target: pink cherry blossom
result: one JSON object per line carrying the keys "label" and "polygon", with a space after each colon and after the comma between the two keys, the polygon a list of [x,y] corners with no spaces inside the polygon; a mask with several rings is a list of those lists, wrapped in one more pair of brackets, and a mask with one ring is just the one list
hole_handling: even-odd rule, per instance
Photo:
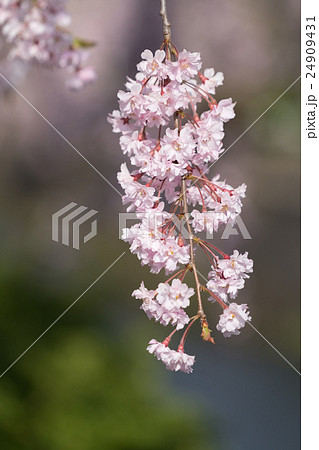
{"label": "pink cherry blossom", "polygon": [[86,86],[86,85],[90,84],[96,80],[96,73],[93,67],[92,66],[88,66],[83,68],[76,71],[74,76],[70,79],[68,80],[67,85],[70,89],[75,90],[79,90]]}
{"label": "pink cherry blossom", "polygon": [[146,289],[143,280],[140,287],[140,288],[134,291],[132,294],[135,298],[144,300],[153,300],[156,294],[156,291],[154,290],[150,290]]}
{"label": "pink cherry blossom", "polygon": [[204,77],[202,77],[204,81],[203,85],[201,85],[201,88],[208,93],[215,95],[216,87],[223,85],[224,77],[223,73],[219,72],[215,73],[215,71],[213,68],[209,68],[204,70]]}
{"label": "pink cherry blossom", "polygon": [[235,249],[233,253],[229,259],[218,260],[218,266],[223,272],[224,277],[228,278],[233,277],[237,277],[241,276],[245,278],[250,278],[247,274],[253,272],[253,261],[248,258],[248,253],[241,254]]}
{"label": "pink cherry blossom", "polygon": [[114,110],[107,118],[108,122],[111,123],[112,127],[112,131],[115,133],[121,133],[124,135],[132,132],[133,128],[130,124],[130,119],[127,117],[123,117],[120,112],[119,110]]}
{"label": "pink cherry blossom", "polygon": [[193,218],[191,222],[195,232],[207,231],[212,234],[213,234],[213,232],[218,230],[218,226],[221,221],[219,219],[218,215],[213,212],[215,211],[207,211],[201,212],[195,209],[194,209],[191,214]]}
{"label": "pink cherry blossom", "polygon": [[144,50],[141,55],[143,61],[137,65],[137,70],[142,73],[146,77],[154,76],[164,78],[167,76],[167,66],[163,62],[165,55],[165,51],[161,50],[157,50],[154,55],[150,50]]}
{"label": "pink cherry blossom", "polygon": [[201,62],[200,53],[196,52],[192,53],[185,50],[179,53],[178,60],[175,62],[167,61],[168,71],[168,75],[171,80],[175,80],[181,82],[184,80],[188,80],[194,77],[201,68],[202,64]]}
{"label": "pink cherry blossom", "polygon": [[171,286],[167,283],[160,283],[157,289],[157,301],[162,305],[166,305],[168,309],[175,307],[185,307],[189,306],[190,302],[189,298],[194,295],[194,289],[187,286],[187,284],[183,283],[178,279],[173,279]]}
{"label": "pink cherry blossom", "polygon": [[163,268],[167,274],[177,269],[179,264],[188,264],[190,257],[188,245],[180,246],[176,237],[167,235],[161,231],[161,226],[170,215],[160,210],[164,206],[160,204],[158,208],[152,209],[148,213],[143,215],[140,223],[134,225],[128,229],[124,229],[122,238],[131,245],[130,249],[132,253],[137,255],[143,265],[151,265],[151,273],[159,273]]}
{"label": "pink cherry blossom", "polygon": [[243,304],[239,305],[235,303],[231,303],[223,312],[216,327],[218,331],[222,332],[225,337],[229,337],[232,335],[236,335],[241,334],[239,330],[243,328],[246,322],[251,320],[251,317],[249,315],[249,311],[247,311],[247,305]]}
{"label": "pink cherry blossom", "polygon": [[193,365],[195,361],[195,356],[191,356],[186,354],[183,350],[176,351],[171,349],[163,343],[159,343],[157,340],[153,339],[149,343],[147,349],[150,353],[155,355],[157,359],[163,362],[168,370],[175,371],[180,371],[187,373],[191,373],[193,370]]}
{"label": "pink cherry blossom", "polygon": [[193,158],[195,154],[196,141],[193,139],[192,134],[190,127],[184,126],[179,133],[177,128],[173,129],[167,128],[165,136],[163,137],[162,150],[168,160],[176,161],[181,164],[185,163],[189,164]]}
{"label": "pink cherry blossom", "polygon": [[197,123],[197,128],[194,129],[194,136],[197,141],[197,152],[194,158],[195,164],[201,166],[205,163],[217,160],[222,152],[223,151],[222,140],[224,136],[223,127],[223,122],[215,115],[211,111],[207,111],[202,114],[199,121]]}
{"label": "pink cherry blossom", "polygon": [[134,180],[134,177],[130,175],[130,174],[125,163],[121,164],[121,172],[118,173],[118,180],[125,192],[125,194],[122,198],[123,204],[129,203],[130,205],[127,209],[127,211],[137,210],[138,211],[145,211],[152,208],[159,199],[157,196],[154,196],[155,190],[154,188],[150,186],[144,185]]}
{"label": "pink cherry blossom", "polygon": [[150,291],[146,289],[143,282],[142,283],[139,289],[135,290],[132,295],[136,298],[144,300],[141,307],[147,315],[149,319],[153,318],[165,326],[169,324],[176,326],[177,329],[181,329],[191,320],[183,309],[189,305],[189,298],[194,294],[194,290],[178,280],[173,280],[172,287],[165,283],[160,283],[157,289]]}
{"label": "pink cherry blossom", "polygon": [[232,255],[226,259],[217,259],[216,267],[212,265],[212,271],[208,273],[209,280],[206,287],[211,291],[219,295],[223,300],[227,301],[228,294],[232,299],[236,297],[239,290],[243,288],[245,284],[245,279],[250,278],[247,274],[253,272],[253,261],[247,257],[248,253],[241,255],[236,249]]}
{"label": "pink cherry blossom", "polygon": [[[209,299],[215,301],[225,309],[216,327],[226,336],[237,334],[250,317],[246,311],[246,306],[233,303],[227,308],[229,298],[234,299],[243,287],[254,266],[247,253],[240,254],[236,249],[230,257],[213,245],[197,237],[196,233],[204,231],[212,233],[218,230],[221,224],[233,224],[240,213],[246,190],[245,183],[235,188],[220,179],[219,175],[209,178],[207,172],[211,163],[217,161],[224,150],[223,143],[225,123],[235,116],[232,98],[217,101],[211,97],[217,87],[223,83],[223,74],[210,68],[200,74],[201,64],[200,54],[184,51],[179,53],[174,47],[153,53],[147,49],[141,54],[142,61],[137,64],[137,73],[134,79],[128,79],[123,90],[118,93],[119,108],[108,117],[115,133],[120,133],[120,147],[133,169],[123,163],[118,174],[118,180],[124,192],[122,199],[129,211],[135,211],[138,222],[129,228],[124,229],[122,239],[130,244],[130,251],[138,257],[142,265],[148,265],[152,274],[164,271],[171,277],[151,291],[142,284],[132,293],[133,297],[142,301],[140,307],[148,317],[163,325],[175,327],[174,331],[161,343],[153,339],[146,349],[163,362],[168,370],[191,372],[196,357],[185,354],[183,349],[190,327],[200,318],[203,340],[213,342],[205,314],[199,308],[196,316],[190,318],[186,310],[189,306],[196,291],[184,282],[184,278],[195,271],[195,255],[201,248],[209,258],[211,266],[206,287],[199,284],[195,277],[197,301],[201,292],[208,291]],[[172,334],[184,329],[177,351],[168,347]],[[198,115],[198,106],[204,100],[209,109]],[[182,233],[186,224],[187,236]],[[188,241],[190,228],[192,239]]]}
{"label": "pink cherry blossom", "polygon": [[220,117],[223,122],[227,122],[231,119],[235,117],[234,106],[235,108],[236,103],[232,103],[232,99],[230,97],[229,99],[225,99],[220,101],[217,106],[213,111],[213,113],[214,113]]}
{"label": "pink cherry blossom", "polygon": [[67,83],[71,89],[78,90],[95,81],[96,75],[93,67],[85,65],[89,51],[83,49],[81,40],[75,39],[67,29],[72,21],[66,10],[66,0],[40,0],[36,2],[25,0],[19,2],[12,0],[2,0],[0,7],[0,23],[2,35],[10,47],[9,54],[9,59],[17,59],[50,67],[64,68],[73,75]]}

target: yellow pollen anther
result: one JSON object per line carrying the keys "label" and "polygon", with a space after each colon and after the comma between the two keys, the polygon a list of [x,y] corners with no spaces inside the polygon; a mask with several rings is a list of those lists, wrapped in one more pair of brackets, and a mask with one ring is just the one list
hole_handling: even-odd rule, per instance
{"label": "yellow pollen anther", "polygon": [[154,70],[158,68],[158,63],[155,61],[153,61],[151,68],[152,66],[152,70]]}

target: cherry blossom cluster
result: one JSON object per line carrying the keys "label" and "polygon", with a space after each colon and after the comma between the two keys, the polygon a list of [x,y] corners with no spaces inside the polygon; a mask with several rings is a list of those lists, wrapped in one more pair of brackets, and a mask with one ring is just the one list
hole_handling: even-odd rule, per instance
{"label": "cherry blossom cluster", "polygon": [[149,318],[153,318],[165,326],[169,324],[176,326],[176,329],[182,329],[190,320],[183,308],[187,307],[191,304],[189,298],[194,295],[194,289],[189,287],[179,279],[173,279],[171,286],[167,283],[160,283],[156,291],[146,289],[143,282],[138,290],[135,290],[132,295],[136,298],[143,300],[141,307],[145,312]]}
{"label": "cherry blossom cluster", "polygon": [[[154,53],[146,49],[141,55],[142,60],[137,66],[137,73],[134,79],[128,78],[124,89],[118,92],[119,109],[110,114],[108,119],[115,133],[120,133],[120,148],[129,159],[132,170],[123,162],[117,178],[124,191],[123,204],[127,205],[127,211],[136,213],[138,223],[123,230],[123,240],[129,243],[131,252],[136,254],[142,265],[149,265],[151,273],[159,273],[163,268],[166,275],[172,274],[166,281],[153,290],[146,289],[144,282],[131,295],[142,301],[141,308],[149,318],[174,329],[162,343],[152,338],[147,349],[170,370],[191,373],[195,357],[184,353],[184,345],[191,326],[199,319],[203,340],[214,342],[203,307],[202,296],[208,293],[208,300],[220,305],[223,310],[216,328],[226,337],[239,334],[239,330],[251,319],[246,304],[229,303],[229,299],[234,299],[253,270],[253,262],[246,253],[241,254],[236,250],[230,256],[195,234],[202,232],[214,233],[223,224],[234,223],[241,211],[246,185],[233,188],[216,175],[212,179],[207,176],[208,169],[223,153],[224,124],[235,116],[232,98],[216,101],[214,97],[216,88],[223,84],[223,74],[211,68],[203,70],[199,52],[178,51],[169,39],[165,39],[161,48]],[[211,264],[207,285],[200,282],[195,259],[196,253],[199,249],[206,254]],[[169,347],[173,334],[186,327],[176,351]],[[192,307],[190,299],[196,294],[197,300],[195,313],[191,316],[184,310]],[[184,282],[185,276],[194,274],[195,290]],[[198,107],[203,101],[208,109],[199,114]]]}
{"label": "cherry blossom cluster", "polygon": [[215,293],[223,300],[227,302],[228,300],[228,296],[233,299],[237,296],[238,291],[244,287],[245,279],[249,278],[248,272],[249,273],[253,272],[253,261],[248,258],[248,253],[241,255],[236,249],[231,256],[224,259],[216,259],[215,263],[212,267],[212,271],[208,273],[209,280],[207,284],[208,289]]}
{"label": "cherry blossom cluster", "polygon": [[191,356],[186,354],[181,347],[178,351],[172,350],[169,348],[165,341],[161,343],[154,339],[149,342],[147,349],[150,353],[155,355],[157,359],[163,362],[168,370],[172,370],[176,371],[180,370],[186,373],[191,373],[193,364],[195,360],[195,356]]}
{"label": "cherry blossom cluster", "polygon": [[73,37],[67,28],[72,20],[66,10],[66,0],[1,0],[0,9],[0,25],[3,37],[10,46],[8,58],[21,60],[52,68],[61,68],[66,70],[72,75],[67,83],[68,87],[73,90],[78,90],[95,80],[96,76],[93,66],[87,66],[88,50],[92,43]]}

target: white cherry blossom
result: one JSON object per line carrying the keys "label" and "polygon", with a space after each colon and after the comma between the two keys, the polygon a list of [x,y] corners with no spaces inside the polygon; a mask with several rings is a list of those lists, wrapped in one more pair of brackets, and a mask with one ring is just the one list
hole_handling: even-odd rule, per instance
{"label": "white cherry blossom", "polygon": [[216,327],[218,331],[222,332],[225,337],[229,337],[233,335],[241,334],[239,330],[245,326],[246,322],[252,320],[247,309],[247,305],[245,304],[238,305],[237,303],[231,303],[228,307],[224,309],[223,313],[220,317],[219,321]]}
{"label": "white cherry blossom", "polygon": [[163,343],[159,343],[157,340],[153,339],[149,342],[147,349],[150,353],[155,355],[157,359],[163,362],[168,370],[175,371],[180,371],[187,373],[191,373],[193,370],[193,365],[195,361],[195,356],[188,355],[182,350],[176,351],[171,349]]}
{"label": "white cherry blossom", "polygon": [[215,73],[215,71],[213,68],[209,68],[204,70],[203,78],[202,76],[203,81],[204,81],[202,86],[201,84],[201,88],[208,93],[215,95],[216,87],[217,87],[223,84],[224,78],[224,77],[223,73],[219,72]]}

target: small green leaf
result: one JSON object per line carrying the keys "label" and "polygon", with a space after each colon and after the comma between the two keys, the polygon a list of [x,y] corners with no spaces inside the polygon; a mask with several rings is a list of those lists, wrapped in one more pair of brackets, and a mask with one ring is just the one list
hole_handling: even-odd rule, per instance
{"label": "small green leaf", "polygon": [[94,47],[96,44],[97,43],[93,41],[89,41],[81,38],[75,37],[74,36],[72,44],[74,49],[85,48]]}

